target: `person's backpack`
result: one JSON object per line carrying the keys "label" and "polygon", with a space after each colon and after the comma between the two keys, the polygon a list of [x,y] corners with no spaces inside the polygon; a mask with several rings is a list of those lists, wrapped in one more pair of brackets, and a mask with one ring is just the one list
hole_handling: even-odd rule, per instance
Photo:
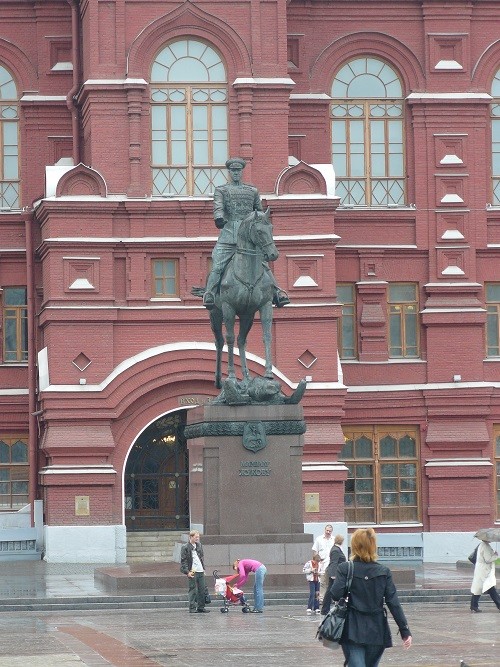
{"label": "person's backpack", "polygon": [[476,565],[478,546],[479,548],[479,544],[478,544],[472,553],[468,556],[468,560],[473,564]]}

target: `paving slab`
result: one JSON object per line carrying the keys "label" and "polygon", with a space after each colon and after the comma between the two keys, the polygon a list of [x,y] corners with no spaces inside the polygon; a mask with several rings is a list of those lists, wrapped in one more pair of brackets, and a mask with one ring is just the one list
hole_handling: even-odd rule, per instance
{"label": "paving slab", "polygon": [[[196,664],[205,667],[237,665],[241,667],[341,667],[343,662],[340,651],[329,651],[314,638],[319,620],[306,615],[303,607],[289,608],[267,607],[262,615],[243,614],[236,608],[223,615],[215,609],[209,614],[190,614],[185,610],[174,610],[37,613],[33,612],[6,613],[0,616],[0,667],[31,665],[35,667],[191,667]],[[499,642],[500,616],[494,606],[485,602],[483,614],[471,615],[467,607],[450,604],[407,605],[406,610],[414,642],[410,650],[404,651],[391,618],[391,625],[395,646],[385,652],[380,667],[459,667],[462,658],[469,667],[499,667],[500,646]]]}

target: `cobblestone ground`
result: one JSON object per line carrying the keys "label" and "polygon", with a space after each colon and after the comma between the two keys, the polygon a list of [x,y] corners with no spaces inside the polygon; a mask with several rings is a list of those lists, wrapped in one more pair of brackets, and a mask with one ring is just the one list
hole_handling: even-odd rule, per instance
{"label": "cobblestone ground", "polygon": [[[318,619],[306,616],[303,607],[268,607],[262,615],[242,614],[239,608],[231,608],[228,614],[219,613],[220,604],[213,602],[210,614],[188,614],[186,610],[145,610],[35,612],[0,613],[0,667],[110,667],[154,667],[158,665],[173,667],[196,666],[205,667],[231,665],[242,667],[340,667],[343,663],[341,652],[326,649],[315,638]],[[414,641],[412,648],[404,652],[392,623],[395,647],[386,651],[381,664],[396,667],[459,667],[462,658],[469,667],[500,667],[500,613],[485,600],[482,605],[483,613],[471,616],[468,608],[454,604],[411,604],[405,606]]]}

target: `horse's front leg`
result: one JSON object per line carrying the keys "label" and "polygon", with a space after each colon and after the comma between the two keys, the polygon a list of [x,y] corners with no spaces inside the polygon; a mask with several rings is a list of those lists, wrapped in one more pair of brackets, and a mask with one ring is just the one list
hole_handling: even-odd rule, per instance
{"label": "horse's front leg", "polygon": [[273,318],[272,301],[268,301],[260,310],[260,315],[262,327],[265,352],[265,377],[269,379],[273,379],[272,366],[272,320]]}
{"label": "horse's front leg", "polygon": [[234,363],[234,353],[235,331],[235,326],[236,312],[224,301],[222,310],[223,314],[223,320],[226,331],[226,342],[228,349],[228,378],[236,380],[236,377]]}
{"label": "horse's front leg", "polygon": [[222,312],[217,308],[215,308],[210,311],[210,318],[211,328],[215,338],[216,354],[215,388],[222,389],[222,374],[221,369],[222,349],[224,344],[224,340],[222,330]]}
{"label": "horse's front leg", "polygon": [[239,351],[242,370],[244,380],[248,383],[250,380],[250,376],[247,365],[246,358],[246,343],[248,334],[253,324],[254,318],[254,314],[248,315],[243,318],[240,317],[240,322],[237,342]]}

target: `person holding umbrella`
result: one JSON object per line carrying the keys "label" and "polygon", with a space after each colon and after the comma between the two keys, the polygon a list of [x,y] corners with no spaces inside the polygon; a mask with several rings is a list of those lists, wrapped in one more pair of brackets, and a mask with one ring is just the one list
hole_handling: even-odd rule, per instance
{"label": "person holding umbrella", "polygon": [[500,539],[500,532],[496,529],[483,529],[478,531],[475,535],[481,542],[478,548],[477,553],[473,579],[471,587],[471,598],[470,607],[471,613],[480,613],[481,611],[478,606],[480,598],[483,593],[488,593],[496,606],[500,611],[500,596],[496,588],[495,562],[498,557],[498,553],[490,545],[491,541]]}

